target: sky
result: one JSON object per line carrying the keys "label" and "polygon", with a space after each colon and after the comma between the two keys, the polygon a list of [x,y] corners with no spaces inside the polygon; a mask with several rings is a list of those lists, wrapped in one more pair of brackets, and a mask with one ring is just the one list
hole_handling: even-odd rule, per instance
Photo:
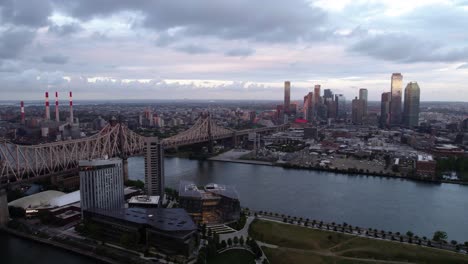
{"label": "sky", "polygon": [[317,84],[346,96],[349,100],[358,95],[359,88],[368,88],[370,100],[380,100],[381,93],[390,90],[390,77],[393,72],[402,72],[405,86],[408,82],[417,81],[421,89],[421,101],[468,101],[468,0],[287,0],[186,0],[182,1],[148,0],[131,1],[127,0],[0,0],[0,100],[41,100],[45,91],[58,91],[64,98],[71,89],[75,99],[266,99],[283,100],[283,81],[291,80],[291,98],[298,101]]}

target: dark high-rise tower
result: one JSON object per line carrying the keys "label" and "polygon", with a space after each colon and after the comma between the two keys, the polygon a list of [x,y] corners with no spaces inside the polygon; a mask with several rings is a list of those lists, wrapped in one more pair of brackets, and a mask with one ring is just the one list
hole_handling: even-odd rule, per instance
{"label": "dark high-rise tower", "polygon": [[419,116],[420,94],[420,89],[417,82],[409,82],[405,89],[404,102],[403,124],[408,127],[413,127],[419,125]]}
{"label": "dark high-rise tower", "polygon": [[398,125],[401,124],[402,118],[402,84],[403,76],[399,73],[393,73],[391,79],[391,91],[390,114],[390,124],[394,125]]}
{"label": "dark high-rise tower", "polygon": [[384,92],[386,93],[382,93],[381,100],[381,112],[380,123],[381,127],[386,127],[390,125],[390,107],[391,93],[389,92]]}
{"label": "dark high-rise tower", "polygon": [[359,124],[359,125],[363,124],[364,115],[364,111],[365,101],[356,97],[356,98],[352,100],[352,120],[353,124]]}
{"label": "dark high-rise tower", "polygon": [[290,89],[291,89],[290,85],[290,81],[285,81],[284,84],[284,112],[289,113],[290,111]]}
{"label": "dark high-rise tower", "polygon": [[164,150],[162,145],[157,137],[147,137],[145,143],[145,187],[147,195],[156,196],[160,196],[160,204],[164,197]]}

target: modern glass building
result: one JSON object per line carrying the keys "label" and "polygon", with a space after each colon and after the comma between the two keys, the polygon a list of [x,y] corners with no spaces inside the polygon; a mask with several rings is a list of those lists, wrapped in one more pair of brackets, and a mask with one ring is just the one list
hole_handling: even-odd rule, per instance
{"label": "modern glass building", "polygon": [[393,73],[391,79],[391,91],[390,114],[390,124],[395,125],[397,125],[401,124],[402,120],[402,86],[403,76],[399,73]]}
{"label": "modern glass building", "polygon": [[363,115],[366,116],[367,116],[368,100],[368,90],[364,88],[361,88],[359,91],[359,99],[363,101]]}
{"label": "modern glass building", "polygon": [[390,124],[390,109],[391,93],[389,92],[384,92],[386,93],[382,93],[381,100],[381,110],[380,123],[381,127],[388,127]]}
{"label": "modern glass building", "polygon": [[346,99],[344,95],[340,94],[336,94],[335,97],[336,104],[337,110],[336,109],[337,117],[338,118],[346,119]]}
{"label": "modern glass building", "polygon": [[404,102],[403,122],[404,126],[409,127],[414,127],[419,125],[420,95],[420,89],[417,82],[409,82],[405,89]]}
{"label": "modern glass building", "polygon": [[124,206],[124,185],[122,163],[122,159],[107,159],[85,160],[79,161],[81,211],[93,208],[107,210],[121,208]]}
{"label": "modern glass building", "polygon": [[290,85],[290,81],[285,81],[284,84],[284,109],[285,113],[289,113],[290,111],[290,91],[291,87]]}

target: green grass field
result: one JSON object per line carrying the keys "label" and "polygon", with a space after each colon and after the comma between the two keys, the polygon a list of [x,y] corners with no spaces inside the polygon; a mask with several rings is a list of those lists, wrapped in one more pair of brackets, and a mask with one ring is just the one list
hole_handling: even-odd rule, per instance
{"label": "green grass field", "polygon": [[232,249],[234,250],[229,250],[218,255],[209,261],[208,264],[251,264],[255,263],[255,259],[253,255],[249,252],[245,250],[237,249]]}
{"label": "green grass field", "polygon": [[263,247],[265,253],[272,264],[293,263],[337,263],[341,264],[356,263],[428,263],[444,263],[442,264],[468,263],[468,255],[464,255],[451,252],[394,242],[371,239],[331,232],[312,229],[268,221],[255,221],[251,226],[249,231],[251,236],[256,239],[263,242],[279,246],[279,248],[272,249]]}

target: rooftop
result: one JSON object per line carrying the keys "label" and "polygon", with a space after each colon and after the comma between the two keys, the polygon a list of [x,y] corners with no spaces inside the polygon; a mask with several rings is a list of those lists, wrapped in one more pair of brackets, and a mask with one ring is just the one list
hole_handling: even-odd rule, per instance
{"label": "rooftop", "polygon": [[160,230],[167,231],[191,231],[197,229],[197,227],[191,218],[185,210],[181,208],[122,208],[111,210],[93,209],[86,210],[96,214],[110,217],[138,224],[145,224]]}
{"label": "rooftop", "polygon": [[137,196],[133,196],[129,201],[129,203],[136,204],[156,204],[156,206],[159,202],[160,197],[158,196],[139,195]]}
{"label": "rooftop", "polygon": [[204,190],[200,190],[193,182],[185,181],[181,181],[179,185],[179,196],[184,197],[202,198],[211,197],[206,193],[216,194],[214,195],[224,196],[233,199],[239,199],[239,196],[236,190],[233,186],[211,183],[207,184],[204,188]]}

